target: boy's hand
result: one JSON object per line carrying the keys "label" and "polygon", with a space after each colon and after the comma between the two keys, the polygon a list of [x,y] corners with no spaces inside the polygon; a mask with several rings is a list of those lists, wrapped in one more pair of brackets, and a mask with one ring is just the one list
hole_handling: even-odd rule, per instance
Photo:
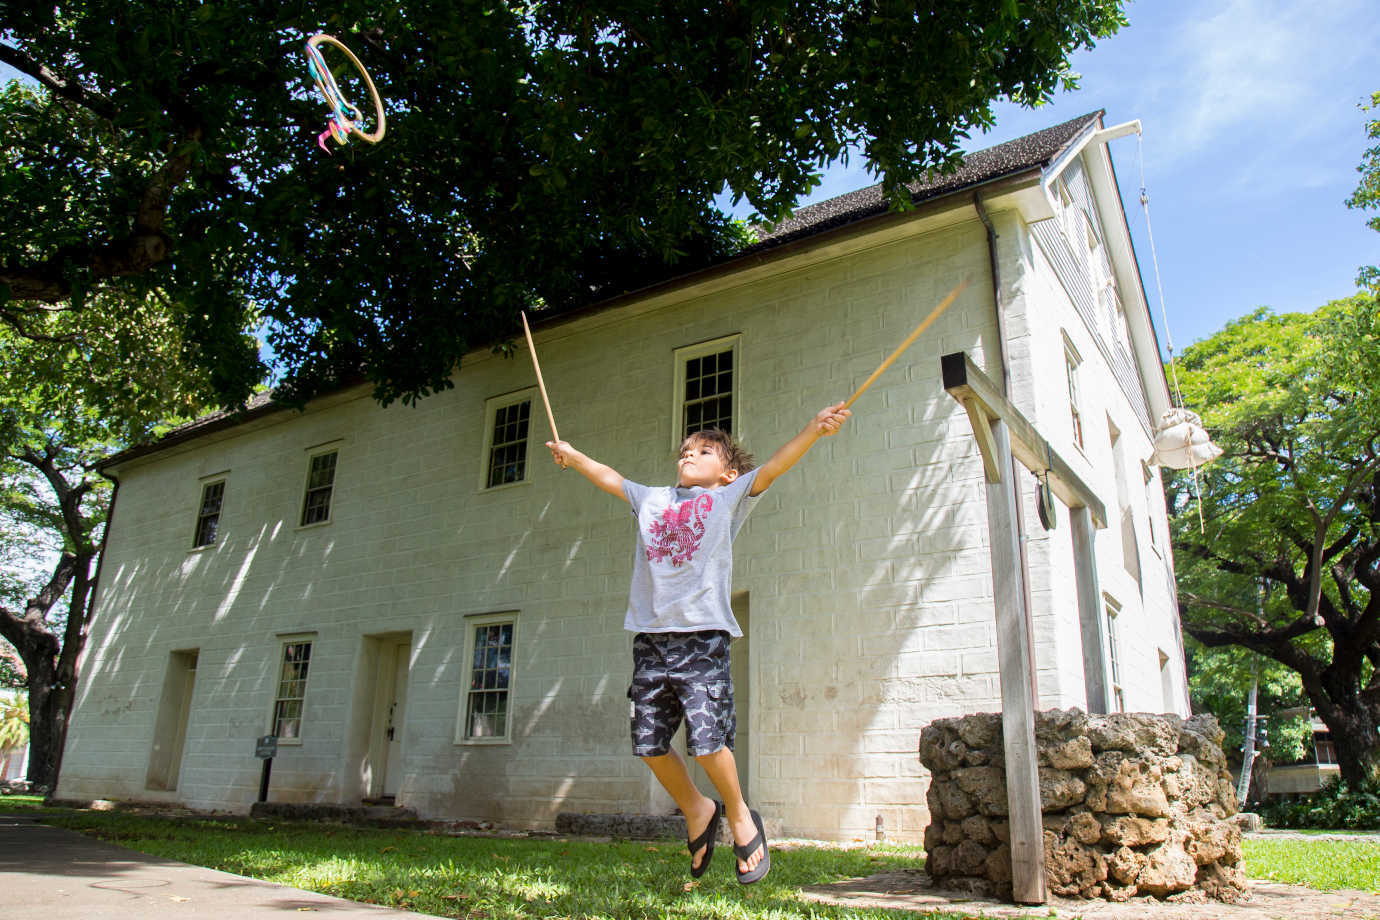
{"label": "boy's hand", "polygon": [[815,417],[814,422],[816,433],[820,436],[830,436],[838,432],[845,421],[852,414],[850,409],[844,407],[845,403],[841,402],[821,410]]}
{"label": "boy's hand", "polygon": [[546,446],[551,450],[554,462],[564,470],[568,468],[569,457],[573,449],[569,443],[565,441],[547,441]]}

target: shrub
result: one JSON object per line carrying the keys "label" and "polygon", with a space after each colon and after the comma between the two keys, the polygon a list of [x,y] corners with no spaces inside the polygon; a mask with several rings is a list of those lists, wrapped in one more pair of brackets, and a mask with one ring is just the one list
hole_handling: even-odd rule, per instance
{"label": "shrub", "polygon": [[1258,811],[1268,826],[1280,828],[1369,829],[1380,829],[1380,787],[1373,785],[1353,787],[1339,780],[1331,780],[1313,795],[1291,800],[1283,800],[1263,805]]}

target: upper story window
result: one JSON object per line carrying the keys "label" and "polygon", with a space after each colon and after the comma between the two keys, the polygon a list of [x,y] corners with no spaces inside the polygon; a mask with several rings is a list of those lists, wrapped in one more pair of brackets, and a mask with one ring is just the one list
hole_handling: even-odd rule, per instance
{"label": "upper story window", "polygon": [[678,349],[675,354],[676,370],[675,448],[690,434],[704,429],[717,428],[727,432],[734,432],[737,415],[737,392],[738,356],[740,336],[735,335],[694,346]]}
{"label": "upper story window", "polygon": [[311,656],[312,642],[308,640],[286,641],[282,647],[281,668],[275,696],[272,733],[280,740],[300,740],[301,736],[304,711],[305,692]]}
{"label": "upper story window", "polygon": [[1077,238],[1078,231],[1077,218],[1078,210],[1074,204],[1073,198],[1065,178],[1061,175],[1056,181],[1056,189],[1058,194],[1060,210],[1059,214],[1061,227],[1067,240],[1074,249],[1077,256],[1077,247],[1073,245]]}
{"label": "upper story window", "polygon": [[1121,610],[1120,605],[1109,596],[1104,595],[1104,605],[1107,628],[1108,656],[1108,669],[1111,682],[1114,712],[1125,712],[1124,695],[1120,667],[1120,642],[1118,621]]}
{"label": "upper story window", "polygon": [[1124,454],[1125,447],[1119,429],[1108,415],[1107,422],[1114,470],[1124,570],[1140,584],[1141,572],[1138,541],[1131,497],[1130,477]]}
{"label": "upper story window", "polygon": [[1157,476],[1148,463],[1141,461],[1141,465],[1151,546],[1157,554],[1162,555],[1163,536],[1159,521],[1158,513],[1163,501],[1163,492]]}
{"label": "upper story window", "polygon": [[219,517],[221,513],[225,486],[225,479],[203,484],[194,537],[193,549],[215,544],[217,538]]}
{"label": "upper story window", "polygon": [[534,388],[517,393],[493,398],[486,402],[486,433],[481,488],[488,488],[526,481]]}
{"label": "upper story window", "polygon": [[1071,343],[1065,340],[1065,364],[1067,391],[1072,425],[1072,434],[1074,443],[1081,451],[1085,451],[1084,418],[1079,377],[1081,359]]}
{"label": "upper story window", "polygon": [[309,466],[300,522],[301,526],[328,522],[331,517],[331,508],[334,482],[337,465],[338,451],[333,449],[313,454],[309,459]]}

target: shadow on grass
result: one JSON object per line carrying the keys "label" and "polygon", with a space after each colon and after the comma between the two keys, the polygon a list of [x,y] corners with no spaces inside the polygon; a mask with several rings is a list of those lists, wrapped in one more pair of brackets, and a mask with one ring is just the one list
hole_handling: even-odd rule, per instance
{"label": "shadow on grass", "polygon": [[549,838],[456,837],[415,831],[367,829],[291,822],[230,821],[84,812],[50,812],[43,820],[154,855],[344,898],[441,916],[501,920],[535,918],[715,918],[721,920],[896,917],[917,915],[885,910],[857,910],[803,902],[799,888],[923,864],[919,848],[856,848],[800,847],[774,851],[772,874],[754,886],[739,885],[730,848],[716,853],[709,873],[698,881],[690,880],[685,846],[677,841],[618,842]]}

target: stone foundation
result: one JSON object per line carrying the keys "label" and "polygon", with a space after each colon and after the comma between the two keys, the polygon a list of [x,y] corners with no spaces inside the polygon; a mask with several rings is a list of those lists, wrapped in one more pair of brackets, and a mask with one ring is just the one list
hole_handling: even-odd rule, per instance
{"label": "stone foundation", "polygon": [[[1238,811],[1233,785],[1220,744],[1224,735],[1213,717],[1205,715],[1183,720],[1174,715],[1124,714],[1089,716],[1076,709],[1035,714],[1047,884],[1052,894],[1119,901],[1144,894],[1176,901],[1216,900],[1233,903],[1245,898],[1246,884],[1241,865],[1241,830],[1229,819]],[[921,734],[918,754],[933,776],[927,798],[932,820],[925,833],[927,870],[937,886],[1011,896],[1011,866],[1001,717],[996,713],[933,721]]]}

